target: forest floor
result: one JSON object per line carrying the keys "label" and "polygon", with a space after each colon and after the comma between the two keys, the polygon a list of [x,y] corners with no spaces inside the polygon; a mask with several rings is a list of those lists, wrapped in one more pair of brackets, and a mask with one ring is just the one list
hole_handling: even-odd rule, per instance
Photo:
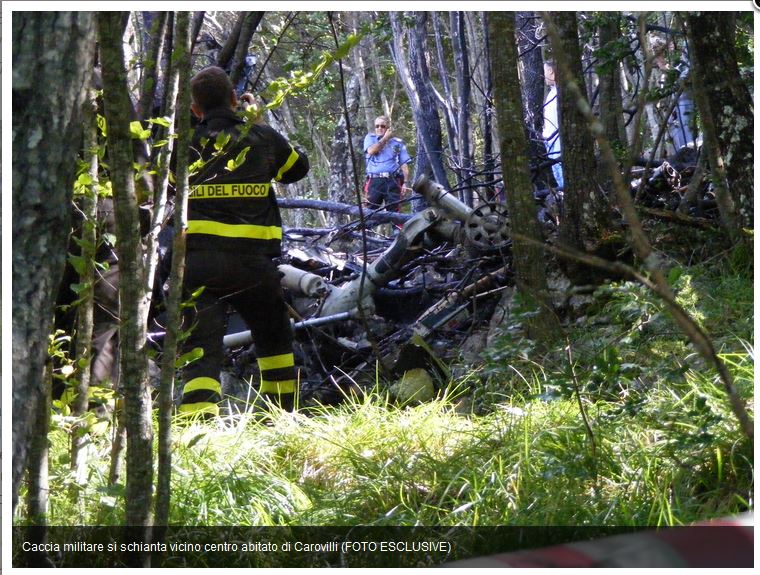
{"label": "forest floor", "polygon": [[[660,301],[643,287],[630,283],[610,283],[598,288],[584,314],[566,327],[566,339],[543,353],[517,330],[506,330],[493,346],[481,352],[481,361],[462,370],[432,402],[402,405],[390,400],[385,380],[366,396],[349,398],[340,405],[264,418],[251,412],[177,427],[174,436],[171,525],[594,525],[655,526],[678,525],[750,511],[753,506],[753,446],[742,434],[714,370],[703,361],[672,322]],[[654,226],[649,232],[661,244],[670,240],[670,280],[681,304],[708,332],[753,415],[753,271],[750,258],[734,252],[713,252],[720,239],[715,232],[692,230],[693,237],[668,238],[668,227]],[[51,435],[49,524],[58,525],[120,525],[124,517],[122,484],[108,485],[109,434],[92,437],[86,482],[77,482],[67,462],[71,420],[55,415]]]}

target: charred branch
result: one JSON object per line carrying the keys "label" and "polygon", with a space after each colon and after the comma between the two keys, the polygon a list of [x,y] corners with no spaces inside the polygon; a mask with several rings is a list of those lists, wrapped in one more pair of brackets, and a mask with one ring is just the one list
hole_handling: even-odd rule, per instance
{"label": "charred branch", "polygon": [[[314,209],[343,214],[359,217],[360,211],[358,206],[331,201],[277,198],[278,207],[288,209]],[[395,213],[382,210],[365,211],[364,215],[366,220],[371,220],[375,223],[389,223],[402,224],[412,218],[412,214]]]}

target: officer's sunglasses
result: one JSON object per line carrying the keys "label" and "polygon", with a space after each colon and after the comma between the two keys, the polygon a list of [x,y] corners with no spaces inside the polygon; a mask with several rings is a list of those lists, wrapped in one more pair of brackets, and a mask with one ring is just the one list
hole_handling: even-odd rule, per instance
{"label": "officer's sunglasses", "polygon": [[376,123],[375,128],[385,128],[388,126],[384,124],[377,124]]}

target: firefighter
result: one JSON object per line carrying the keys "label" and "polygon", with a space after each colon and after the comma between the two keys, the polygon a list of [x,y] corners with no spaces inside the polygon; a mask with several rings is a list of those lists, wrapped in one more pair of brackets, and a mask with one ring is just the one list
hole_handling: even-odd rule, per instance
{"label": "firefighter", "polygon": [[220,67],[208,67],[191,78],[192,112],[199,120],[191,143],[190,164],[200,161],[200,165],[191,175],[188,215],[186,267],[183,289],[186,298],[204,288],[191,307],[186,309],[183,322],[192,329],[183,346],[184,352],[202,347],[203,356],[183,369],[184,388],[179,413],[218,415],[222,392],[220,381],[227,306],[231,305],[242,317],[252,332],[261,376],[259,393],[273,404],[289,411],[293,410],[297,379],[292,347],[292,332],[280,282],[280,274],[272,259],[281,255],[282,226],[272,181],[290,183],[302,179],[309,170],[308,159],[302,151],[292,146],[283,136],[267,125],[247,123],[236,114],[237,99],[230,79]]}

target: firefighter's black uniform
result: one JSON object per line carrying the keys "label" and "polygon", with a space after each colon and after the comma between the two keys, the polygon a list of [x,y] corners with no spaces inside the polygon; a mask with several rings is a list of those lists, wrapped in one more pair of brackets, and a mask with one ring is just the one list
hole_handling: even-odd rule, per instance
{"label": "firefighter's black uniform", "polygon": [[[186,297],[205,286],[193,309],[189,307],[185,314],[185,326],[192,325],[192,330],[183,347],[186,352],[200,346],[204,355],[183,370],[184,388],[180,412],[218,414],[218,403],[222,397],[219,375],[223,357],[223,337],[226,330],[226,308],[229,303],[243,318],[252,332],[261,376],[260,392],[273,399],[285,409],[292,409],[297,382],[292,349],[292,333],[280,283],[280,273],[271,258],[281,255],[281,219],[271,180],[289,183],[303,178],[309,170],[308,159],[303,152],[291,146],[283,136],[268,126],[245,124],[231,108],[218,108],[206,112],[196,129],[191,147],[190,162],[202,161],[202,165],[191,177],[188,216],[186,267],[184,289]],[[222,147],[228,136],[231,140]]]}

